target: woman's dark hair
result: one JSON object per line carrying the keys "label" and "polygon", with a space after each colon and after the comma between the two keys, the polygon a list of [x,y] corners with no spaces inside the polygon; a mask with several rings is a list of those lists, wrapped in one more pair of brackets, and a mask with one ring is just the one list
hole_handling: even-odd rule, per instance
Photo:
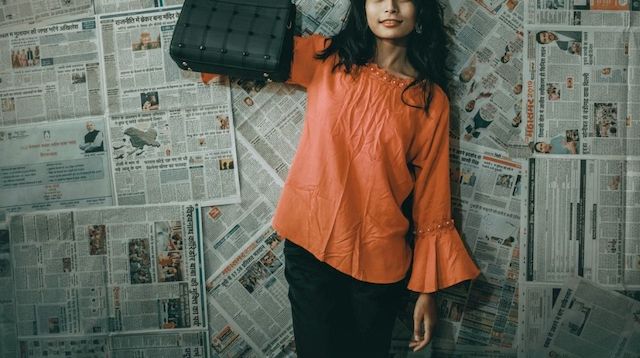
{"label": "woman's dark hair", "polygon": [[[403,90],[401,99],[405,104],[417,108],[423,108],[428,111],[432,96],[431,86],[436,83],[446,92],[448,88],[448,79],[446,61],[449,53],[448,42],[443,19],[443,10],[438,0],[413,0],[416,10],[416,28],[421,29],[420,33],[414,31],[408,36],[407,56],[410,63],[417,72],[416,78]],[[334,70],[342,67],[346,73],[351,73],[353,66],[363,66],[374,58],[376,47],[375,35],[368,27],[365,8],[365,0],[351,0],[351,6],[345,27],[336,35],[331,38],[328,47],[315,56],[319,59],[325,60],[337,52],[339,62],[334,66]],[[423,105],[407,103],[404,98],[405,91],[414,86],[420,86],[425,94],[425,101]]]}

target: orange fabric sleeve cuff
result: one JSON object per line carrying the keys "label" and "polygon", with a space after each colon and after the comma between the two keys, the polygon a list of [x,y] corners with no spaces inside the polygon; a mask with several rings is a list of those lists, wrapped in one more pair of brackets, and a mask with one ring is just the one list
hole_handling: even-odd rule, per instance
{"label": "orange fabric sleeve cuff", "polygon": [[469,255],[454,225],[442,225],[442,227],[427,231],[418,232],[416,236],[411,276],[408,286],[411,291],[426,293],[431,293],[451,286],[466,280],[475,279],[481,273]]}

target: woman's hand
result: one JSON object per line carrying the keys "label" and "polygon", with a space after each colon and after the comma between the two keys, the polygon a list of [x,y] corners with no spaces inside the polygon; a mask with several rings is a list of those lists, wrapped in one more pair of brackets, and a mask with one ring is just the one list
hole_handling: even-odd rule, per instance
{"label": "woman's hand", "polygon": [[431,341],[437,320],[437,315],[435,293],[421,293],[417,299],[413,315],[414,327],[413,336],[409,346],[414,352],[423,349]]}

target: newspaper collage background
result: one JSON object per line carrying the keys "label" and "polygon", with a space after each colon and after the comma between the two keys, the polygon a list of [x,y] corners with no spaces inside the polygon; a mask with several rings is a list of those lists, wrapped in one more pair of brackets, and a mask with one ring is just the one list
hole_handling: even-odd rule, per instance
{"label": "newspaper collage background", "polygon": [[[306,94],[297,87],[223,79],[203,85],[198,74],[178,70],[167,53],[181,0],[1,0],[0,5],[0,299],[0,357],[295,357],[282,248],[269,224],[296,147],[304,116]],[[574,357],[636,356],[640,354],[640,32],[640,1],[592,0],[444,0],[453,56],[451,176],[456,223],[483,274],[477,281],[442,291],[438,294],[439,327],[429,351],[413,354],[406,351],[412,324],[410,304],[397,321],[391,353],[395,356]],[[331,35],[341,28],[348,5],[348,0],[296,0],[300,32]]]}

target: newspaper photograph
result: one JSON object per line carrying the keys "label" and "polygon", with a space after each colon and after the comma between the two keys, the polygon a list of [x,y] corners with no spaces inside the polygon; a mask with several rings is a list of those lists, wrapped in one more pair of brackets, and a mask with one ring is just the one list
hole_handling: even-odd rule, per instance
{"label": "newspaper photograph", "polygon": [[10,216],[11,256],[14,263],[15,295],[18,335],[22,338],[49,336],[85,335],[136,332],[156,332],[187,328],[204,328],[207,321],[204,304],[201,239],[195,226],[198,220],[199,208],[191,206],[150,206],[142,208],[111,208],[88,210],[47,212]]}
{"label": "newspaper photograph", "polygon": [[169,47],[174,27],[179,15],[180,7],[171,7],[163,9],[155,9],[104,15],[99,17],[100,29],[102,36],[108,108],[110,114],[135,113],[174,109],[208,105],[216,102],[216,97],[226,96],[226,88],[218,86],[208,86],[200,81],[200,73],[181,70],[169,56]]}
{"label": "newspaper photograph", "polygon": [[586,279],[571,276],[565,283],[554,308],[552,319],[543,344],[545,357],[631,357],[640,355],[640,302],[634,300],[618,293],[606,289]]}
{"label": "newspaper photograph", "polygon": [[640,112],[640,77],[631,75],[640,70],[640,30],[620,30],[568,31],[551,28],[528,29],[529,51],[524,73],[527,84],[526,96],[527,124],[535,128],[530,145],[533,152],[543,154],[555,154],[640,155],[640,129],[632,124]]}
{"label": "newspaper photograph", "polygon": [[454,76],[453,85],[450,90],[451,107],[451,129],[455,137],[460,139],[462,148],[472,143],[496,150],[509,152],[512,157],[527,156],[520,148],[524,146],[525,125],[522,120],[520,97],[523,91],[522,77],[523,29],[522,17],[523,1],[450,1],[445,17],[451,42],[452,71]]}
{"label": "newspaper photograph", "polygon": [[228,85],[225,81],[210,85],[223,87],[215,91],[223,92],[226,87],[226,95],[217,97],[214,105],[146,113],[114,115],[110,117],[110,147],[112,154],[115,191],[118,205],[136,205],[162,203],[195,201],[203,205],[220,205],[240,202],[240,186],[235,148],[234,126]]}
{"label": "newspaper photograph", "polygon": [[638,289],[640,285],[640,236],[638,230],[640,226],[640,203],[638,199],[640,171],[640,160],[608,157],[594,158],[585,157],[581,159],[565,158],[530,158],[529,197],[528,203],[527,236],[523,249],[526,256],[525,279],[529,281],[560,283],[575,274],[612,289]]}
{"label": "newspaper photograph", "polygon": [[95,19],[91,18],[78,21],[0,33],[0,77],[2,84],[0,91],[0,126],[19,125],[36,122],[104,115],[102,67],[99,54],[99,43]]}
{"label": "newspaper photograph", "polygon": [[92,0],[9,0],[2,0],[0,3],[0,29],[25,27],[29,24],[37,23],[40,24],[50,24],[70,21],[94,15]]}
{"label": "newspaper photograph", "polygon": [[527,20],[528,24],[537,25],[551,24],[579,26],[618,27],[640,26],[640,2],[635,0],[531,0],[527,2]]}
{"label": "newspaper photograph", "polygon": [[83,120],[50,122],[36,126],[4,127],[0,128],[0,153],[11,153],[0,157],[0,217],[7,213],[11,213],[88,206],[104,206],[113,204],[113,197],[109,158],[104,144],[106,140],[104,117],[89,118]]}
{"label": "newspaper photograph", "polygon": [[282,248],[284,244],[269,225],[265,225],[251,240],[248,245],[238,251],[231,261],[220,273],[207,278],[207,293],[212,357],[237,357],[242,356],[273,357],[285,350],[291,350],[292,322],[290,306],[287,297],[288,287],[284,275],[284,254]]}

